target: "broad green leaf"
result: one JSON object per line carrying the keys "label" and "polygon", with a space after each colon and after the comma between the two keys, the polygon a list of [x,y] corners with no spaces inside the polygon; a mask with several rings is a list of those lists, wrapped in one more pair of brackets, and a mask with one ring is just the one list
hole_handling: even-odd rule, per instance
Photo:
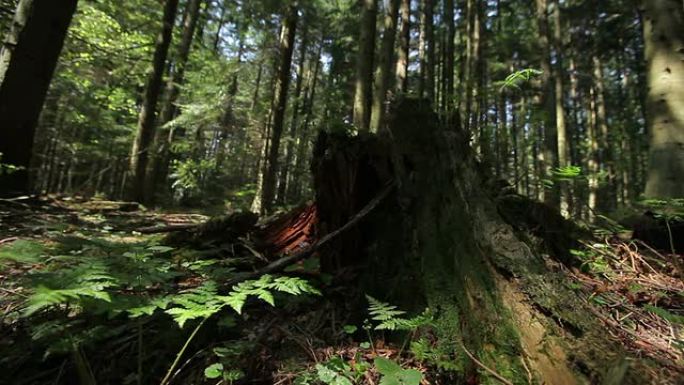
{"label": "broad green leaf", "polygon": [[209,366],[204,369],[204,373],[205,377],[211,379],[215,379],[221,377],[223,373],[223,364],[220,363],[216,363]]}
{"label": "broad green leaf", "polygon": [[381,357],[375,357],[374,363],[376,368],[381,374],[386,375],[395,375],[402,370],[401,366],[397,363],[391,360]]}

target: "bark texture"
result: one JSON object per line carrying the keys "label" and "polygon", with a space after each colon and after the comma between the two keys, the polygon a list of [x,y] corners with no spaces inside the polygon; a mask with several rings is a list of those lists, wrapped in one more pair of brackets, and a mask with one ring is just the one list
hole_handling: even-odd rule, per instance
{"label": "bark texture", "polygon": [[276,190],[276,179],[278,168],[278,158],[280,145],[280,141],[283,132],[288,92],[290,81],[290,75],[295,39],[298,15],[296,4],[292,4],[288,8],[283,24],[281,32],[280,47],[280,61],[272,108],[273,114],[271,143],[268,150],[263,182],[262,203],[262,211],[269,212],[273,206]]}
{"label": "bark texture", "polygon": [[377,13],[377,0],[363,0],[359,42],[359,50],[357,54],[356,65],[356,70],[355,89],[353,111],[353,122],[359,131],[368,131],[370,126],[371,106],[371,99],[373,79],[373,62],[375,47],[376,21]]}
{"label": "bark texture", "polygon": [[[568,287],[562,266],[572,266],[573,258],[543,258],[522,241],[526,235],[506,222],[507,217],[520,225],[522,216],[533,226],[559,226],[549,233],[557,234],[569,231],[563,219],[551,208],[510,193],[493,195],[481,173],[464,131],[441,125],[439,117],[431,111],[428,101],[405,100],[397,106],[390,122],[392,135],[350,137],[323,135],[318,140],[313,163],[321,235],[339,227],[368,202],[391,180],[397,189],[357,228],[344,235],[326,253],[321,268],[333,270],[358,268],[361,292],[417,312],[429,306],[435,317],[439,355],[459,369],[452,383],[498,383],[470,359],[469,353],[512,383],[584,384],[602,382],[615,360],[625,356],[621,347],[606,337],[602,324],[596,320],[588,305]],[[644,383],[643,371],[632,366],[622,383]]]}
{"label": "bark texture", "polygon": [[375,82],[375,90],[372,99],[372,107],[370,128],[372,132],[378,132],[383,126],[386,107],[386,102],[388,98],[387,92],[390,85],[394,55],[394,45],[396,33],[396,20],[397,22],[399,0],[390,0],[385,14],[384,23],[384,28],[380,53],[380,59],[377,68]]}
{"label": "bark texture", "polygon": [[77,5],[77,0],[51,1],[29,0],[21,0],[18,5],[10,31],[3,44],[0,53],[0,151],[2,155],[0,162],[23,168],[8,175],[0,173],[0,195],[9,195],[29,192],[29,171],[36,126],[64,41],[69,26]]}
{"label": "bark texture", "polygon": [[149,153],[155,134],[156,110],[162,87],[164,69],[168,52],[172,37],[172,32],[178,7],[178,0],[165,0],[162,29],[157,39],[152,63],[153,66],[149,74],[141,110],[139,116],[137,131],[131,152],[129,171],[131,175],[127,193],[128,199],[141,202],[145,200],[144,192],[145,180],[149,157]]}
{"label": "bark texture", "polygon": [[154,201],[154,195],[157,185],[163,181],[168,173],[169,159],[169,149],[174,135],[163,126],[176,117],[177,111],[176,101],[180,93],[180,88],[184,82],[186,65],[189,57],[200,11],[202,0],[190,0],[187,5],[187,15],[184,20],[182,36],[178,51],[178,56],[174,66],[174,71],[166,82],[165,99],[160,114],[159,122],[160,126],[156,133],[154,146],[155,150],[150,157],[145,189],[145,199],[149,202]]}
{"label": "bark texture", "polygon": [[642,2],[642,10],[646,56],[648,71],[648,92],[646,108],[647,126],[650,136],[650,156],[645,195],[652,198],[684,198],[684,8],[680,0],[648,0]]}

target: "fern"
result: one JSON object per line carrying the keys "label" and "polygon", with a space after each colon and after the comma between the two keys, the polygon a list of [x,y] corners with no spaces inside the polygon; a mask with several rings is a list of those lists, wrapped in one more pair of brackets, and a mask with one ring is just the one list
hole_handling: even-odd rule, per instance
{"label": "fern", "polygon": [[117,280],[108,273],[106,268],[100,264],[93,264],[83,263],[74,268],[47,275],[42,279],[38,279],[35,287],[26,302],[26,306],[23,312],[23,316],[29,316],[43,309],[62,304],[72,304],[80,307],[85,299],[92,299],[111,302],[111,297],[107,289],[118,285]]}
{"label": "fern", "polygon": [[275,300],[273,292],[281,292],[293,295],[311,294],[320,295],[319,291],[304,280],[297,278],[284,277],[274,278],[270,275],[265,275],[257,280],[244,281],[234,286],[228,295],[218,295],[215,283],[210,281],[198,288],[189,291],[172,299],[171,303],[179,305],[165,311],[172,316],[181,328],[187,320],[200,318],[206,318],[218,312],[228,306],[240,315],[248,297],[255,297],[275,307]]}
{"label": "fern", "polygon": [[375,330],[387,330],[394,331],[399,330],[410,331],[422,326],[430,324],[432,320],[432,316],[427,308],[422,314],[412,318],[401,318],[406,312],[401,310],[397,310],[397,307],[380,301],[366,294],[369,305],[368,310],[372,320],[377,321],[378,324],[375,326]]}

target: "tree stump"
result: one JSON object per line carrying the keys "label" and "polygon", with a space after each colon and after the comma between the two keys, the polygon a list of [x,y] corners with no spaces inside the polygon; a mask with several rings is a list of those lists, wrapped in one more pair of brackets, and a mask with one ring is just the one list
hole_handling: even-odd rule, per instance
{"label": "tree stump", "polygon": [[469,144],[468,133],[442,123],[427,101],[407,99],[395,104],[388,130],[376,136],[355,136],[321,134],[317,142],[312,167],[316,190],[320,236],[341,226],[375,195],[390,179],[396,183],[396,190],[355,229],[339,239],[323,254],[322,269],[332,272],[356,266],[361,291],[414,312],[428,307],[434,312],[440,354],[450,360],[460,374],[455,383],[500,383],[478,364],[484,364],[515,384],[541,383],[558,385],[569,384],[600,383],[617,378],[619,383],[649,383],[642,363],[632,362],[624,372],[626,354],[621,345],[608,337],[603,324],[596,318],[589,304],[568,287],[564,263],[538,254],[516,236],[516,232],[499,214],[495,200],[484,188],[487,184]]}

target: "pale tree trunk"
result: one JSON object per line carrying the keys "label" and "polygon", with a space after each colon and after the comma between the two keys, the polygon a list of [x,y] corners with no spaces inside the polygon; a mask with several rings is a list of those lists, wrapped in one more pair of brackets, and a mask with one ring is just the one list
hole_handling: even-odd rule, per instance
{"label": "pale tree trunk", "polygon": [[22,168],[8,175],[0,173],[0,195],[11,195],[30,192],[30,181],[29,172],[36,126],[71,20],[77,5],[77,0],[50,1],[30,0],[21,0],[16,10],[11,28],[0,50],[0,154],[0,162]]}
{"label": "pale tree trunk", "polygon": [[375,79],[375,88],[372,99],[372,106],[370,128],[371,132],[377,132],[383,127],[386,105],[388,98],[388,92],[392,75],[392,67],[394,63],[394,47],[396,32],[396,22],[398,15],[398,10],[399,0],[389,0],[384,19],[384,28],[379,60],[377,67]]}
{"label": "pale tree trunk", "polygon": [[156,131],[153,149],[150,153],[149,164],[145,181],[145,201],[154,202],[154,193],[158,185],[165,179],[168,173],[169,159],[169,149],[172,143],[173,135],[164,125],[171,121],[177,114],[176,102],[180,94],[180,87],[184,82],[185,71],[192,45],[202,0],[189,0],[186,9],[186,15],[184,19],[182,36],[178,51],[178,56],[175,62],[174,69],[167,81],[164,94],[165,98],[161,110],[159,120],[159,127]]}
{"label": "pale tree trunk", "polygon": [[400,16],[399,39],[399,43],[398,56],[396,70],[396,88],[398,93],[406,93],[408,89],[408,74],[409,60],[410,38],[410,6],[411,0],[400,0]]}
{"label": "pale tree trunk", "polygon": [[608,120],[603,69],[603,64],[598,53],[592,56],[594,75],[594,83],[596,90],[596,108],[598,132],[596,134],[598,145],[601,150],[598,154],[599,170],[604,171],[607,176],[607,181],[599,191],[598,206],[600,210],[605,212],[614,210],[616,207],[616,198],[614,185],[615,177],[615,163],[614,159],[615,153],[614,149],[613,136],[610,131]]}
{"label": "pale tree trunk", "polygon": [[474,65],[476,53],[475,34],[476,0],[466,0],[466,18],[465,22],[466,38],[466,44],[465,61],[463,65],[463,72],[462,77],[465,84],[465,96],[460,103],[461,107],[460,115],[463,122],[463,126],[466,131],[474,134],[471,128],[471,116],[473,100],[474,76]]}
{"label": "pale tree trunk", "polygon": [[651,0],[642,2],[642,10],[646,58],[648,70],[648,92],[646,109],[647,123],[650,141],[648,176],[644,196],[651,198],[684,198],[684,12],[681,0]]}
{"label": "pale tree trunk", "polygon": [[262,212],[269,212],[272,208],[274,203],[276,183],[276,178],[278,170],[278,160],[281,136],[283,131],[285,114],[286,110],[292,60],[298,16],[298,12],[296,2],[287,7],[287,13],[284,17],[280,40],[280,61],[277,80],[275,86],[275,96],[273,100],[273,121],[271,133],[271,142],[266,161],[263,181],[262,204]]}
{"label": "pale tree trunk", "polygon": [[[543,142],[540,175],[542,179],[547,179],[552,177],[554,168],[558,167],[557,132],[555,122],[554,86],[551,82],[552,75],[551,58],[551,47],[549,26],[548,19],[548,4],[547,0],[536,0],[536,7],[537,25],[539,34],[540,62],[543,73],[541,76],[542,86],[540,105],[548,115],[543,124]],[[547,203],[555,207],[560,206],[558,182],[557,182],[547,191],[543,191],[543,200]]]}
{"label": "pale tree trunk", "polygon": [[596,91],[594,86],[591,85],[589,97],[589,117],[587,137],[589,153],[587,161],[588,165],[588,186],[589,190],[588,195],[588,210],[587,217],[592,222],[596,214],[597,204],[598,189],[599,155],[598,156],[599,149],[598,130],[599,120],[597,112]]}
{"label": "pale tree trunk", "polygon": [[[563,53],[562,51],[563,43],[561,23],[561,14],[560,5],[558,0],[552,0],[554,29],[553,38],[553,44],[555,52],[556,61],[554,75],[555,107],[555,117],[557,137],[557,151],[558,167],[562,168],[570,166],[569,157],[567,127],[565,117],[563,76],[565,72],[563,66]],[[560,181],[560,200],[560,213],[566,218],[570,216],[570,190],[568,181]]]}
{"label": "pale tree trunk", "polygon": [[373,82],[373,63],[375,47],[376,24],[377,8],[377,0],[362,0],[362,10],[360,30],[359,45],[356,61],[356,68],[355,89],[353,111],[353,123],[359,131],[369,131],[370,125],[372,88]]}
{"label": "pale tree trunk", "polygon": [[162,87],[163,75],[167,56],[172,37],[172,32],[178,6],[178,0],[166,0],[164,8],[162,29],[157,39],[152,64],[152,68],[148,76],[143,102],[139,116],[136,134],[131,152],[129,168],[130,175],[126,198],[137,201],[144,201],[145,180],[151,146],[155,135],[156,110]]}

